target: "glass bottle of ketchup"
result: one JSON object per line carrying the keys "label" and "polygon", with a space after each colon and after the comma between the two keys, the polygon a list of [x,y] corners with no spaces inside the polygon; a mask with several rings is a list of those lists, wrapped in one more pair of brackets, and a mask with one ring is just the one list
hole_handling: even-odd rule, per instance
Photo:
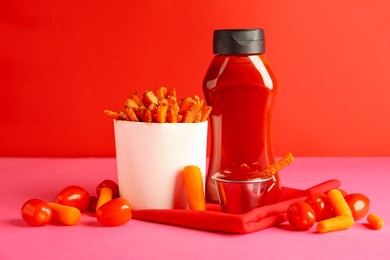
{"label": "glass bottle of ketchup", "polygon": [[[271,116],[274,99],[277,91],[277,83],[265,54],[263,29],[227,29],[227,30],[214,30],[213,49],[214,56],[203,81],[203,90],[207,103],[213,107],[212,113],[210,117],[211,129],[211,140],[210,159],[206,182],[206,199],[210,202],[218,202],[216,187],[211,177],[214,173],[229,170],[233,175],[235,171],[239,172],[240,166],[245,165],[256,171],[263,171],[274,162],[274,156],[272,152],[270,130]],[[280,193],[280,185],[278,173],[276,174],[267,187],[266,204],[274,203],[278,200]]]}

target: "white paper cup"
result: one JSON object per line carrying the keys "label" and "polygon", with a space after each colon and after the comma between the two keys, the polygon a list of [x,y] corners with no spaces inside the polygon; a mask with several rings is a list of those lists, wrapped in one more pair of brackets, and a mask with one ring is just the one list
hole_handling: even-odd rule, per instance
{"label": "white paper cup", "polygon": [[194,123],[149,123],[114,120],[114,126],[117,164],[118,178],[118,183],[120,196],[128,200],[133,209],[183,209],[188,207],[187,199],[184,188],[184,184],[181,172],[186,165],[195,165],[199,167],[205,181],[207,138],[208,122]]}

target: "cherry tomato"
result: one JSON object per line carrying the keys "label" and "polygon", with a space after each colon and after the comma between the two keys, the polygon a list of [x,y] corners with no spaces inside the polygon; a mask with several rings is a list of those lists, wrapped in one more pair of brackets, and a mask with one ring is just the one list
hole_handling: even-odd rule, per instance
{"label": "cherry tomato", "polygon": [[99,184],[96,189],[96,194],[99,196],[101,188],[106,187],[112,188],[111,189],[113,193],[113,198],[118,198],[119,196],[119,189],[117,183],[111,180],[107,179],[106,179]]}
{"label": "cherry tomato", "polygon": [[96,212],[96,207],[98,199],[96,196],[90,196],[89,204],[87,208],[88,211],[91,212]]}
{"label": "cherry tomato", "polygon": [[78,208],[81,212],[86,210],[89,204],[89,193],[83,188],[82,187],[73,185],[74,186],[69,186],[65,188],[57,195],[56,200],[55,198],[56,203],[68,206],[70,206]]}
{"label": "cherry tomato", "polygon": [[316,219],[316,221],[320,221],[332,217],[333,213],[332,212],[332,208],[328,200],[328,199],[327,195],[318,193],[317,194],[313,194],[308,197],[305,201],[306,202],[312,207],[315,213]]}
{"label": "cherry tomato", "polygon": [[43,226],[49,223],[52,217],[52,211],[49,205],[45,202],[39,199],[31,199],[24,203],[24,204],[21,209],[22,218],[29,224],[32,226]]}
{"label": "cherry tomato", "polygon": [[345,199],[349,206],[352,212],[354,219],[357,220],[362,219],[368,212],[370,204],[370,200],[364,195],[359,193],[354,193],[356,194],[349,194],[345,196]]}
{"label": "cherry tomato", "polygon": [[315,223],[316,217],[315,218],[315,213],[313,209],[308,203],[304,202],[299,202],[292,204],[288,209],[287,213],[287,217],[289,222],[295,229],[302,230],[307,230],[312,227]]}
{"label": "cherry tomato", "polygon": [[131,208],[129,204],[125,199],[121,198],[114,198],[116,199],[111,200],[100,207],[99,208],[96,214],[98,222],[105,226],[118,226],[123,224],[129,221],[132,217]]}

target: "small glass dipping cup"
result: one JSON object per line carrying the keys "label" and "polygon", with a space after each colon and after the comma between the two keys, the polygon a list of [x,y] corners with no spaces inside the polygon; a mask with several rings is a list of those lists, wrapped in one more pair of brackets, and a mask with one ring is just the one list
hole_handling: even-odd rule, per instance
{"label": "small glass dipping cup", "polygon": [[233,174],[227,170],[213,174],[212,179],[214,180],[217,191],[219,201],[221,205],[221,209],[223,213],[241,214],[245,213],[253,209],[264,205],[268,183],[272,178],[272,177],[265,179],[257,177],[251,178],[247,178],[248,176],[243,175],[238,177],[242,177],[242,179],[235,177],[232,178]]}

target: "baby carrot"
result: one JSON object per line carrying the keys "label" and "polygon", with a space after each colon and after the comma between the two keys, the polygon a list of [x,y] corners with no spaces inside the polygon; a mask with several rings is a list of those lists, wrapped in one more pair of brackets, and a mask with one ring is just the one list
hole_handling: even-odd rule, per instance
{"label": "baby carrot", "polygon": [[79,221],[81,217],[81,213],[80,210],[74,207],[59,204],[55,203],[48,203],[48,204],[52,210],[52,219],[62,224],[71,226],[76,225]]}
{"label": "baby carrot", "polygon": [[384,227],[384,220],[377,215],[376,214],[370,213],[369,215],[368,213],[367,220],[370,228],[378,230]]}
{"label": "baby carrot", "polygon": [[319,222],[318,223],[316,227],[318,232],[323,233],[340,230],[344,230],[349,228],[353,226],[354,222],[354,220],[352,216],[337,216],[335,217],[323,220]]}
{"label": "baby carrot", "polygon": [[195,210],[205,210],[206,207],[203,186],[203,181],[201,172],[199,167],[193,165],[189,165],[184,167],[183,174],[184,184],[188,202],[189,204],[190,209]]}
{"label": "baby carrot", "polygon": [[333,189],[328,192],[328,199],[333,210],[336,216],[353,216],[348,204],[345,199],[340,190],[336,189]]}
{"label": "baby carrot", "polygon": [[102,188],[101,188],[99,193],[98,196],[98,200],[96,206],[96,213],[100,206],[101,206],[107,202],[111,200],[112,200],[113,196],[113,191],[108,187],[104,187]]}

